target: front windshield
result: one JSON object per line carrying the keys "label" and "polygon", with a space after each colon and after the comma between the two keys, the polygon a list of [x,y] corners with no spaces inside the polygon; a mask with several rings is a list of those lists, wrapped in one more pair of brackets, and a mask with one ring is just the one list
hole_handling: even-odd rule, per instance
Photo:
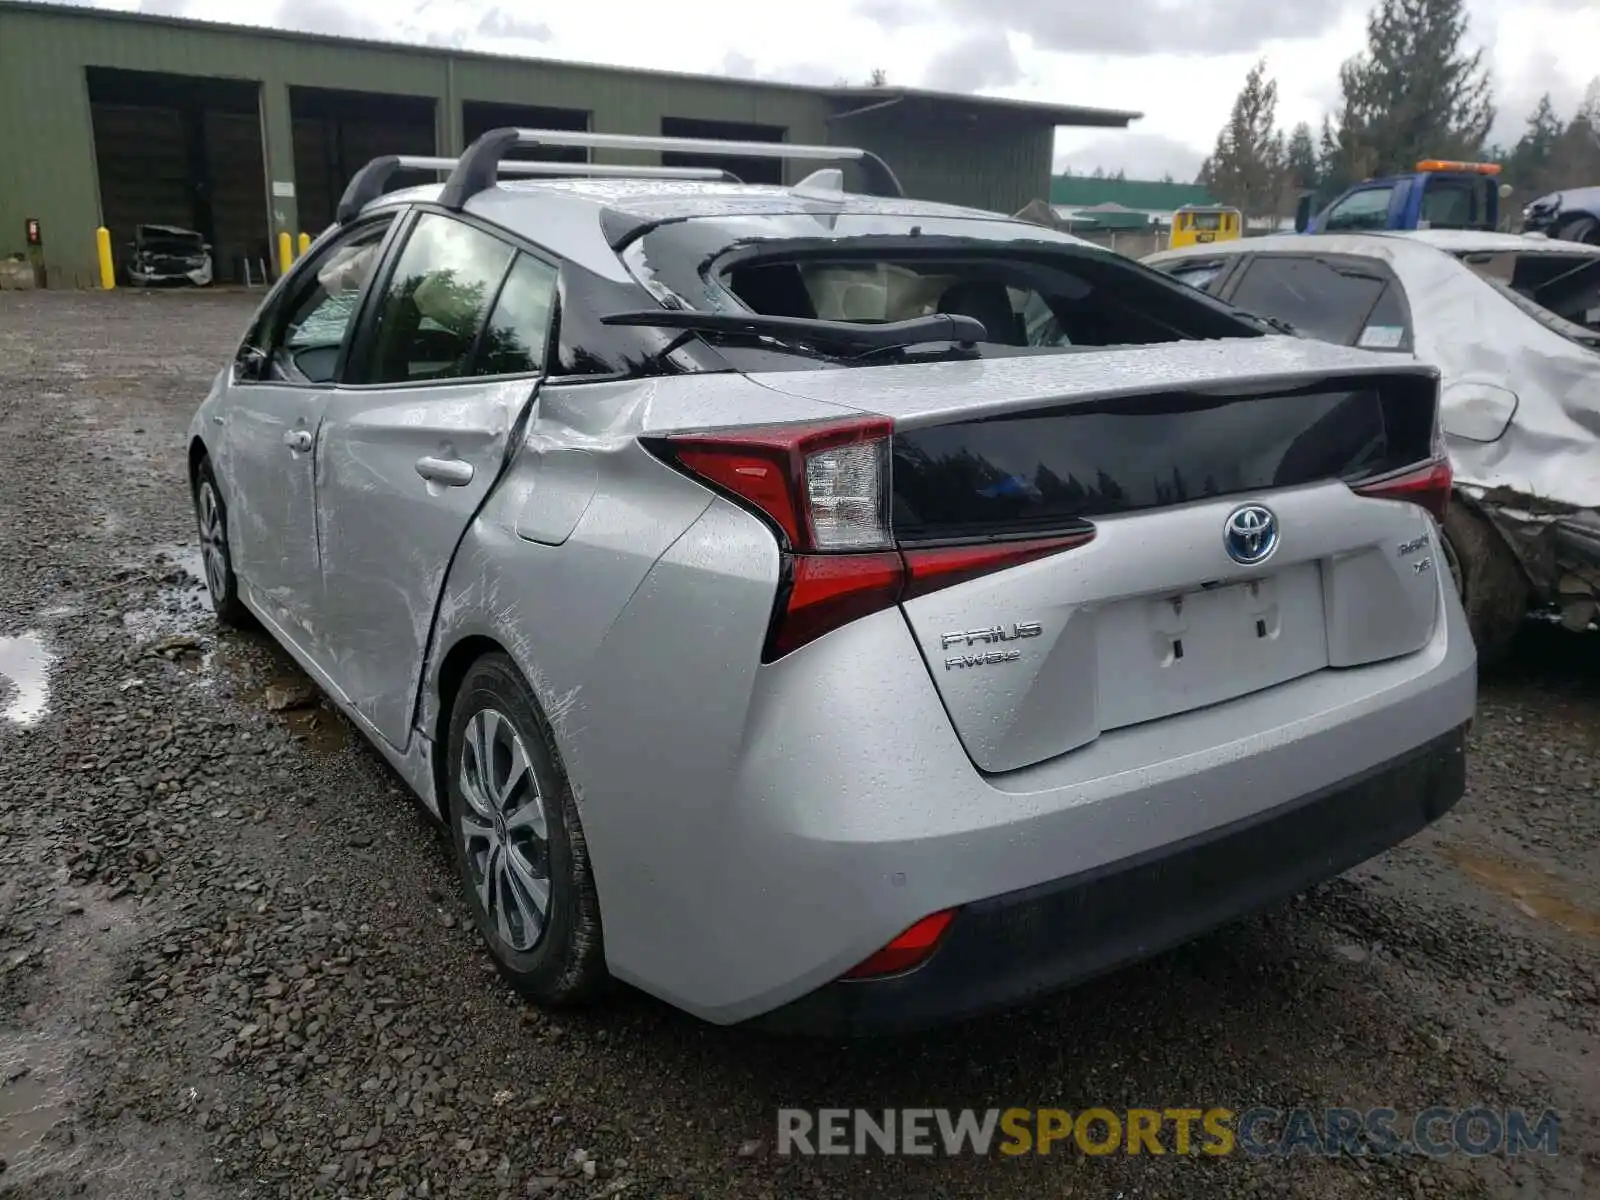
{"label": "front windshield", "polygon": [[1600,347],[1600,255],[1537,252],[1533,253],[1465,253],[1458,256],[1467,267],[1528,314],[1562,336],[1586,346]]}

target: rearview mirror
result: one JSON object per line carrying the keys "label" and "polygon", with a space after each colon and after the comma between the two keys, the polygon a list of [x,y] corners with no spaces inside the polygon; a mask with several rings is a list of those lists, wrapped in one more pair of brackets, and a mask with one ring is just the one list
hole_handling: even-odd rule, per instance
{"label": "rearview mirror", "polygon": [[1301,196],[1297,204],[1295,215],[1295,229],[1297,233],[1305,233],[1311,223],[1313,197],[1309,194]]}

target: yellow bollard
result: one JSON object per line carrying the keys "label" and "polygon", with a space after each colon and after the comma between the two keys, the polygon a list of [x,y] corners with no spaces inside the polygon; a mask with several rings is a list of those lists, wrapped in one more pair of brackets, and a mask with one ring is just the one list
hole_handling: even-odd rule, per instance
{"label": "yellow bollard", "polygon": [[116,285],[114,265],[111,247],[111,239],[109,230],[102,226],[95,231],[101,288],[105,290],[113,290]]}
{"label": "yellow bollard", "polygon": [[279,248],[280,274],[286,274],[290,271],[293,261],[293,250],[291,236],[286,230],[279,233]]}
{"label": "yellow bollard", "polygon": [[312,238],[307,232],[301,232],[299,236],[298,249],[298,256],[303,257],[308,253],[312,243]]}

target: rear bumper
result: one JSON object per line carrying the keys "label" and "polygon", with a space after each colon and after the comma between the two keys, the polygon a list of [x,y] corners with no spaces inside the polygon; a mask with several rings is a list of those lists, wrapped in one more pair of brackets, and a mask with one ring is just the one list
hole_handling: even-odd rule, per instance
{"label": "rear bumper", "polygon": [[1464,725],[1415,751],[1337,785],[1181,842],[1069,877],[963,906],[932,958],[911,972],[881,980],[834,982],[751,1021],[752,1026],[781,1032],[842,1036],[913,1031],[1021,1002],[1159,953],[1220,925],[1338,875],[1409,838],[1454,807],[1465,787]]}

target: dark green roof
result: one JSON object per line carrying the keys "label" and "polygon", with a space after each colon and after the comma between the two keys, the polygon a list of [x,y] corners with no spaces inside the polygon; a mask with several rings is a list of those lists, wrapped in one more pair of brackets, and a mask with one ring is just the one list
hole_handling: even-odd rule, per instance
{"label": "dark green roof", "polygon": [[1072,175],[1052,177],[1050,203],[1056,206],[1085,207],[1106,203],[1115,203],[1131,209],[1158,211],[1170,211],[1185,205],[1208,205],[1217,203],[1201,185],[1134,180],[1121,180]]}
{"label": "dark green roof", "polygon": [[1146,212],[1128,212],[1080,212],[1066,221],[1069,230],[1129,231],[1146,229],[1153,219]]}

